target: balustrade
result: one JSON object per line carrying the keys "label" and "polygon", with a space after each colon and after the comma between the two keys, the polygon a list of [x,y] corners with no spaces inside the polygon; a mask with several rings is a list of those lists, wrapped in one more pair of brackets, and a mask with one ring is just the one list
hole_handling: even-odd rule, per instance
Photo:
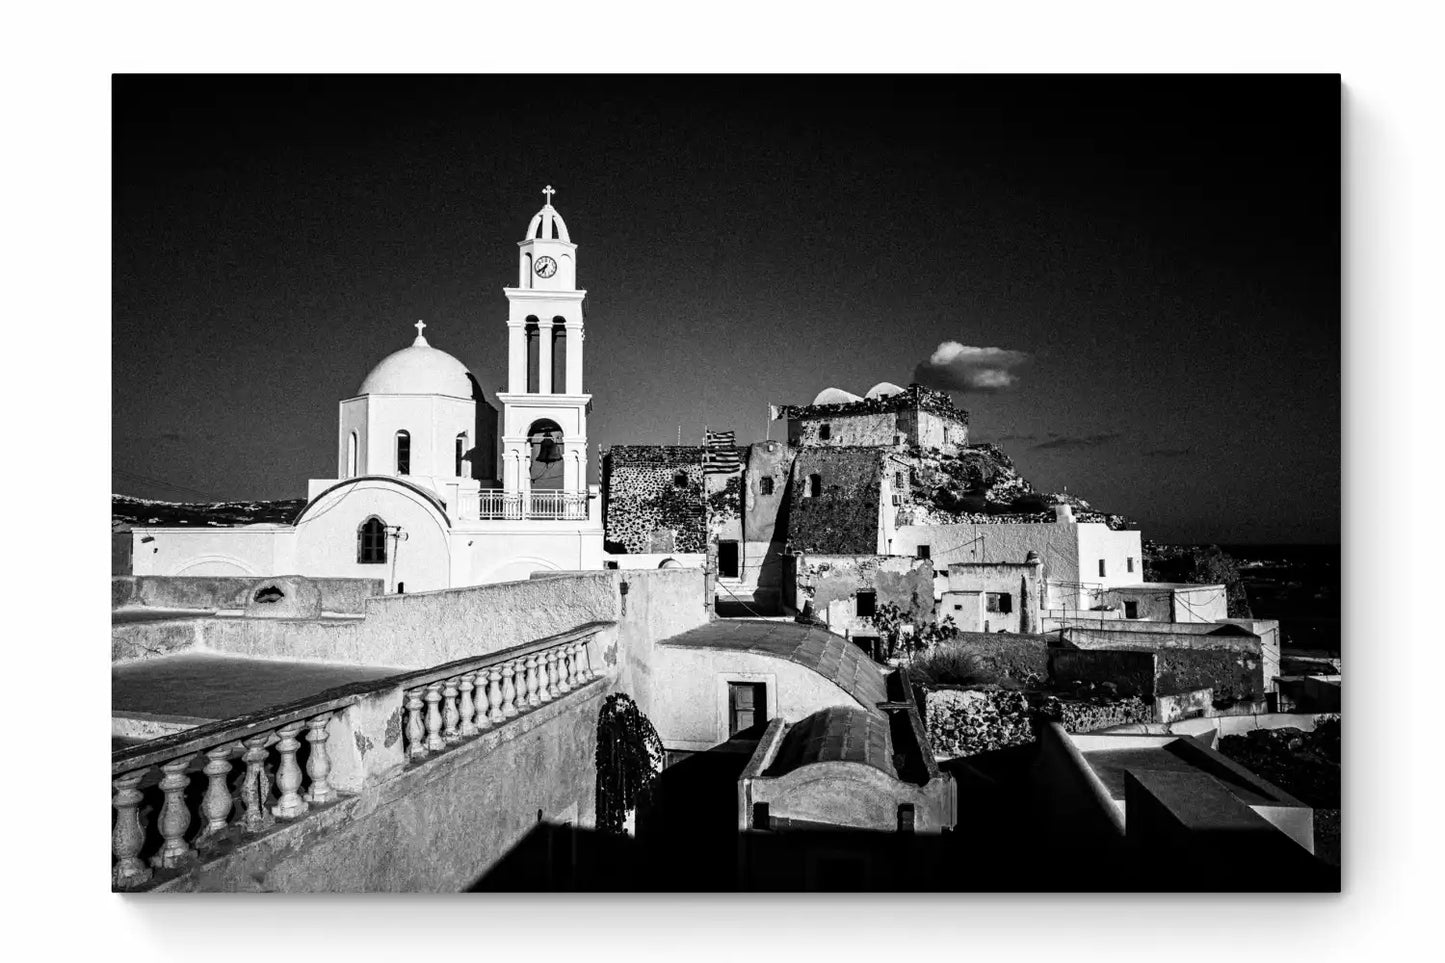
{"label": "balustrade", "polygon": [[[113,762],[112,886],[117,890],[136,889],[154,881],[157,871],[182,869],[236,836],[261,834],[281,820],[297,819],[313,807],[335,801],[340,794],[329,783],[331,764],[327,749],[327,726],[334,713],[326,711],[283,720],[276,728],[246,734],[242,739],[213,723],[218,732],[209,741],[194,738],[189,731],[155,741],[160,746],[172,741],[182,744],[169,755],[145,745],[122,751]],[[304,775],[297,759],[302,731],[310,746]],[[197,779],[204,780],[204,789],[198,799],[190,793]],[[134,768],[126,768],[126,756],[139,757]],[[154,825],[148,829],[143,814],[154,813]],[[269,763],[274,749],[277,759],[274,765],[274,781]],[[280,795],[271,804],[273,784]]]}
{"label": "balustrade", "polygon": [[[263,721],[231,726],[215,723],[115,753],[112,764],[113,808],[113,888],[123,890],[145,887],[200,859],[220,854],[230,842],[261,834],[338,800],[342,795],[331,783],[330,722],[359,698],[353,691],[328,701],[298,704]],[[539,642],[512,655],[503,653],[458,664],[454,673],[404,676],[389,684],[400,688],[404,758],[415,764],[580,688],[596,676],[590,671],[587,636]]]}
{"label": "balustrade", "polygon": [[485,519],[587,520],[587,492],[542,491],[520,492],[508,492],[498,489],[487,489],[480,492],[477,497],[477,518]]}

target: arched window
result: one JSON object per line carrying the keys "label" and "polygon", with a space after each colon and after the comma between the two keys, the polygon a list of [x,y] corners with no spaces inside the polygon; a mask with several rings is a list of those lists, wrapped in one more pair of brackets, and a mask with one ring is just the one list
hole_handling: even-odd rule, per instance
{"label": "arched window", "polygon": [[375,516],[370,516],[358,528],[357,562],[363,564],[380,564],[387,562],[386,539],[386,526],[383,520]]}
{"label": "arched window", "polygon": [[406,475],[410,473],[410,436],[408,431],[401,430],[396,433],[395,452],[396,474],[401,475]]}
{"label": "arched window", "polygon": [[760,479],[759,488],[759,494],[766,496],[770,496],[774,494],[774,479],[770,476],[766,476]]}
{"label": "arched window", "polygon": [[458,477],[466,477],[464,473],[464,461],[467,455],[467,432],[461,432],[456,436],[455,443],[455,475]]}
{"label": "arched window", "polygon": [[821,440],[829,440],[831,437],[831,425],[826,423],[821,425],[818,430],[818,438]]}
{"label": "arched window", "polygon": [[808,476],[808,493],[809,497],[817,497],[821,495],[822,489],[822,480],[820,474],[815,473]]}
{"label": "arched window", "polygon": [[347,458],[347,477],[355,477],[358,473],[358,434],[354,431],[349,434]]}

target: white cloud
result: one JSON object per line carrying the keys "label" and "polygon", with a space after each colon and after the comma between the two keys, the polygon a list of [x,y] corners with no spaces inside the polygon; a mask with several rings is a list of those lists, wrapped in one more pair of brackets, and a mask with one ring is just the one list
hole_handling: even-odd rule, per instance
{"label": "white cloud", "polygon": [[1012,369],[1026,362],[1030,358],[1027,353],[1003,348],[969,346],[956,341],[946,341],[939,344],[927,360],[919,363],[915,370],[913,380],[928,387],[963,393],[989,393],[1007,390],[1015,384],[1017,377]]}

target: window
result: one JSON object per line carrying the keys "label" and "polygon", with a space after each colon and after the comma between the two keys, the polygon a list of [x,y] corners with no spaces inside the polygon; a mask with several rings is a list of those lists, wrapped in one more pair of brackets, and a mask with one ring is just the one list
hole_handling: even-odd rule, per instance
{"label": "window", "polygon": [[729,737],[752,734],[766,721],[766,685],[762,683],[749,683],[729,682],[728,689]]}
{"label": "window", "polygon": [[466,432],[459,433],[455,440],[455,475],[458,477],[465,477],[463,463],[466,457],[467,449],[467,436]]}
{"label": "window", "polygon": [[826,423],[819,426],[818,433],[818,438],[821,440],[829,440],[831,437],[831,425]]}
{"label": "window", "polygon": [[1129,556],[1126,560],[1126,568],[1128,573],[1133,573],[1135,570],[1135,559]]}
{"label": "window", "polygon": [[358,530],[358,564],[381,564],[387,562],[386,541],[386,524],[376,516],[371,516],[364,521]]}
{"label": "window", "polygon": [[902,470],[895,472],[895,487],[902,488],[906,487],[907,483],[907,479],[905,474]]}
{"label": "window", "polygon": [[916,558],[921,559],[931,559],[931,547],[927,544],[919,544],[916,549]]}
{"label": "window", "polygon": [[821,475],[816,473],[808,476],[808,484],[807,493],[809,497],[818,497],[821,495],[822,487]]}
{"label": "window", "polygon": [[673,484],[675,488],[686,488],[688,484],[688,476],[686,472],[680,471],[675,473],[673,480]]}
{"label": "window", "polygon": [[1099,577],[1106,577],[1106,562],[1103,558],[1098,561],[1098,573]]}
{"label": "window", "polygon": [[770,804],[767,802],[754,802],[753,807],[752,828],[756,830],[769,830],[771,827],[770,814]]}
{"label": "window", "polygon": [[770,476],[760,478],[759,487],[759,494],[766,496],[770,496],[774,494],[774,479]]}
{"label": "window", "polygon": [[1006,614],[1011,613],[1012,609],[1011,600],[1011,595],[1008,593],[986,593],[986,611],[991,613]]}
{"label": "window", "polygon": [[1138,619],[1138,602],[1135,600],[1126,600],[1124,603],[1124,615],[1126,619]]}
{"label": "window", "polygon": [[897,812],[898,828],[899,833],[913,833],[915,830],[915,805],[910,803],[899,804]]}
{"label": "window", "polygon": [[395,449],[396,473],[400,475],[410,474],[410,437],[407,431],[403,430],[397,432],[395,438]]}
{"label": "window", "polygon": [[962,611],[964,606],[960,603],[956,603],[952,608],[956,611]]}
{"label": "window", "polygon": [[358,433],[354,431],[349,434],[347,460],[347,477],[355,477],[358,473]]}
{"label": "window", "polygon": [[871,590],[858,592],[856,598],[856,613],[857,617],[874,617],[876,610],[876,592]]}

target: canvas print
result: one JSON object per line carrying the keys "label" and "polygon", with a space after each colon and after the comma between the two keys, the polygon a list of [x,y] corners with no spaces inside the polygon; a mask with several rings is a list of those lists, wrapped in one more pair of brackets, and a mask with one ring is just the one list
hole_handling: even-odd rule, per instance
{"label": "canvas print", "polygon": [[112,889],[118,892],[1337,891],[1340,878],[1340,78],[1332,76],[577,76],[543,74],[462,76],[115,76],[113,80]]}

